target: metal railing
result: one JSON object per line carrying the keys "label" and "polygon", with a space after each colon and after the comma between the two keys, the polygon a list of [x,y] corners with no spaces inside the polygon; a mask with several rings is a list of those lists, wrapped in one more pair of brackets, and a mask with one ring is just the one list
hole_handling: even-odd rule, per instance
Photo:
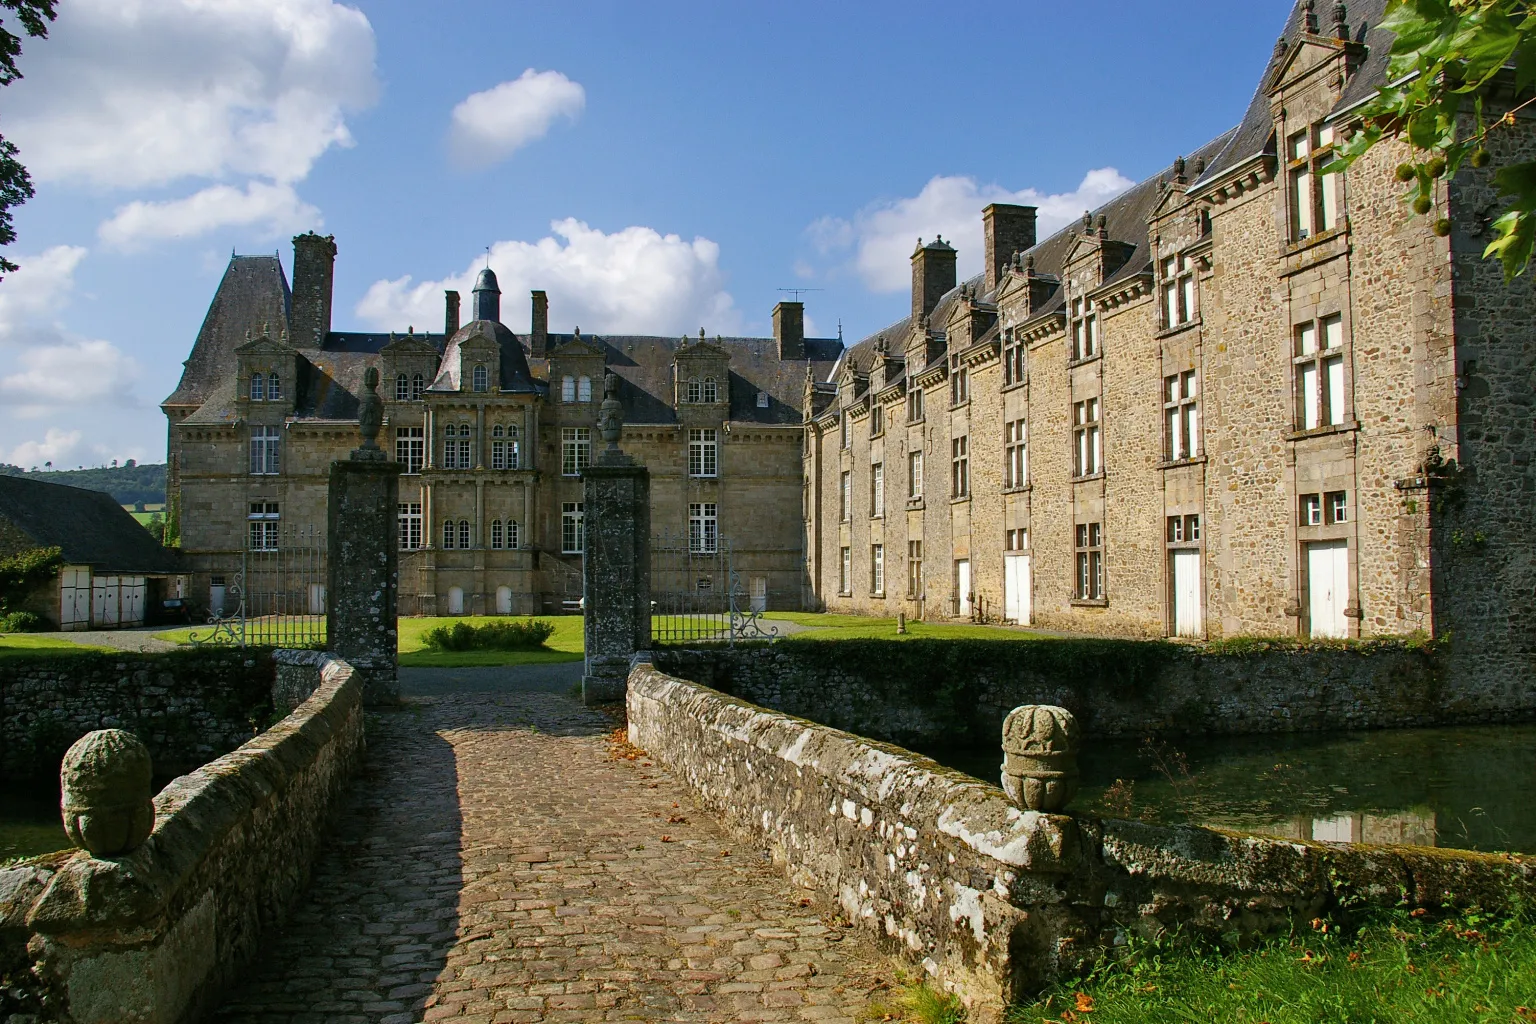
{"label": "metal railing", "polygon": [[682,535],[663,533],[651,542],[651,637],[654,644],[675,645],[697,642],[723,642],[733,645],[737,640],[778,638],[778,628],[764,625],[761,609],[752,609],[732,560],[732,548],[729,539],[708,534]]}
{"label": "metal railing", "polygon": [[260,536],[261,547],[242,552],[239,571],[226,575],[225,609],[214,609],[208,620],[209,631],[188,636],[193,645],[225,644],[293,648],[323,647],[326,639],[327,558],[325,530],[316,526],[283,526]]}

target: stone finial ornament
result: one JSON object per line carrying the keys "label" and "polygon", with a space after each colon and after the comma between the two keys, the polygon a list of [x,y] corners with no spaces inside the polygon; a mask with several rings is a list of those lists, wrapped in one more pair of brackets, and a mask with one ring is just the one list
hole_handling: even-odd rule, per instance
{"label": "stone finial ornament", "polygon": [[1303,22],[1304,30],[1311,34],[1317,34],[1319,27],[1318,20],[1315,10],[1315,4],[1314,0],[1303,0],[1302,8],[1303,10]]}
{"label": "stone finial ornament", "polygon": [[152,765],[149,751],[137,737],[125,730],[108,729],[88,733],[70,746],[61,763],[61,812],[66,833],[75,845],[98,857],[122,857],[140,846],[150,836],[156,816],[152,798]]}
{"label": "stone finial ornament", "polygon": [[383,420],[383,404],[377,392],[380,377],[378,369],[370,366],[364,372],[363,383],[366,390],[359,400],[359,432],[363,440],[362,446],[354,453],[354,458],[363,459],[384,459],[384,454],[376,442]]}
{"label": "stone finial ornament", "polygon": [[623,419],[622,405],[618,397],[619,387],[619,377],[610,371],[604,377],[604,399],[599,408],[598,429],[601,437],[607,442],[609,451],[618,451],[618,443],[622,433]]}
{"label": "stone finial ornament", "polygon": [[1002,769],[1002,789],[1020,809],[1055,813],[1063,810],[1077,792],[1080,777],[1077,762],[1080,745],[1080,731],[1073,715],[1064,708],[1045,705],[1023,705],[1010,712],[1003,725],[1002,742],[1004,753]]}
{"label": "stone finial ornament", "polygon": [[1338,3],[1335,7],[1333,13],[1334,39],[1349,40],[1347,13],[1347,6],[1343,3]]}

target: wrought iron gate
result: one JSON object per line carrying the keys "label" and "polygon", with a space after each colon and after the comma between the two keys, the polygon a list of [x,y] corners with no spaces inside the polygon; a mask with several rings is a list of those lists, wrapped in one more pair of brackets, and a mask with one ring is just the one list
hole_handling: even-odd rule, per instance
{"label": "wrought iron gate", "polygon": [[251,549],[241,552],[239,570],[225,576],[225,609],[214,608],[208,620],[209,631],[188,637],[193,645],[222,644],[292,648],[323,647],[325,641],[327,561],[325,529],[312,526],[289,526],[271,522],[251,531]]}
{"label": "wrought iron gate", "polygon": [[764,624],[761,611],[751,609],[751,601],[734,566],[729,539],[697,531],[688,535],[665,533],[653,538],[651,551],[652,641],[658,644],[683,644],[702,641],[724,642],[732,645],[738,640],[777,640],[778,628]]}

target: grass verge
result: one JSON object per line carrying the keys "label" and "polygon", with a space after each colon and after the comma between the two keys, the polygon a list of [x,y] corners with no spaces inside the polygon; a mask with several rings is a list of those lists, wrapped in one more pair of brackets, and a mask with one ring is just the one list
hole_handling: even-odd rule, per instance
{"label": "grass verge", "polygon": [[1536,1021],[1536,919],[1531,913],[1496,921],[1472,912],[1441,921],[1400,911],[1373,917],[1357,933],[1343,934],[1319,919],[1291,936],[1239,953],[1166,949],[1154,945],[1132,946],[1128,955],[1079,984],[1059,986],[1032,1005],[1012,1008],[1006,1018],[1010,1024],[1186,1024],[1195,1020],[1233,1024],[1388,1024],[1521,1024]]}
{"label": "grass verge", "polygon": [[0,658],[11,656],[34,656],[39,652],[45,652],[50,655],[59,655],[112,653],[114,649],[109,647],[78,644],[54,635],[44,634],[0,634]]}

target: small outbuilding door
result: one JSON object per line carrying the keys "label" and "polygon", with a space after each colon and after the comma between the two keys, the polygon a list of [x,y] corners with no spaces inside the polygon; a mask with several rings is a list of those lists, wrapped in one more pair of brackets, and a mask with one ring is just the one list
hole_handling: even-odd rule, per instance
{"label": "small outbuilding door", "polygon": [[89,629],[91,616],[91,574],[89,568],[65,566],[60,572],[60,628],[65,631]]}
{"label": "small outbuilding door", "polygon": [[116,627],[120,621],[119,599],[120,593],[120,585],[119,578],[114,576],[101,576],[92,578],[92,623],[97,626]]}
{"label": "small outbuilding door", "polygon": [[448,615],[462,615],[464,612],[464,592],[462,588],[454,586],[450,588],[448,592]]}
{"label": "small outbuilding door", "polygon": [[1203,632],[1203,609],[1201,600],[1200,571],[1200,552],[1196,549],[1182,549],[1171,552],[1171,586],[1175,635],[1183,637],[1200,637]]}
{"label": "small outbuilding door", "polygon": [[1004,557],[1005,579],[1005,618],[1019,625],[1029,625],[1031,621],[1030,566],[1030,559],[1028,554],[1009,554]]}
{"label": "small outbuilding door", "polygon": [[120,581],[119,594],[119,626],[142,625],[145,620],[145,606],[147,582],[145,577],[121,577]]}
{"label": "small outbuilding door", "polygon": [[956,562],[957,615],[968,618],[972,611],[971,578],[971,568],[969,559],[963,559]]}
{"label": "small outbuilding door", "polygon": [[750,610],[754,612],[766,611],[767,601],[767,578],[760,576],[750,577]]}
{"label": "small outbuilding door", "polygon": [[512,615],[512,592],[510,587],[506,586],[498,586],[496,594],[496,610],[499,615]]}
{"label": "small outbuilding door", "polygon": [[1345,541],[1310,543],[1306,548],[1309,607],[1309,632],[1312,637],[1345,638],[1349,633],[1345,611],[1349,602],[1348,547]]}

